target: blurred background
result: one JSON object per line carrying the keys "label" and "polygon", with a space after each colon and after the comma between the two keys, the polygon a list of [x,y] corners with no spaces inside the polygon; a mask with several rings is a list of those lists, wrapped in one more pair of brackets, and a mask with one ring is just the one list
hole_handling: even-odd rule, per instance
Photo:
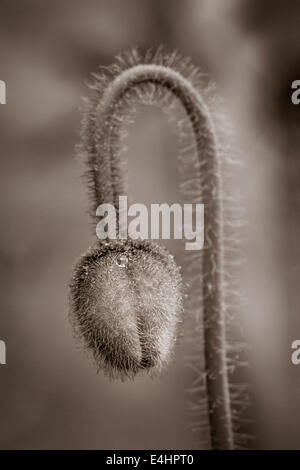
{"label": "blurred background", "polygon": [[[184,334],[171,367],[161,379],[140,378],[133,383],[111,382],[101,374],[96,374],[93,366],[74,340],[68,321],[68,285],[74,261],[93,241],[85,188],[81,180],[82,168],[75,158],[75,145],[79,139],[81,97],[87,94],[86,81],[98,65],[109,65],[119,53],[136,46],[142,51],[164,44],[166,51],[178,50],[211,76],[229,105],[244,167],[236,182],[242,193],[246,214],[244,252],[247,262],[239,274],[246,299],[240,314],[241,325],[250,347],[249,360],[254,404],[255,448],[300,448],[300,368],[291,364],[291,342],[300,338],[299,299],[300,261],[299,243],[300,165],[298,156],[300,108],[291,104],[291,82],[299,78],[300,6],[298,1],[218,0],[92,0],[54,0],[50,2],[2,0],[0,8],[0,78],[7,84],[7,104],[0,107],[1,177],[1,295],[0,338],[7,344],[7,365],[0,368],[0,447],[4,449],[193,449],[200,445],[189,419],[187,390],[193,381],[194,371],[187,367],[185,357],[192,347]],[[174,201],[178,199],[178,183],[174,155],[177,151],[174,131],[158,110],[145,110],[140,113],[128,143],[132,196],[140,202]]]}

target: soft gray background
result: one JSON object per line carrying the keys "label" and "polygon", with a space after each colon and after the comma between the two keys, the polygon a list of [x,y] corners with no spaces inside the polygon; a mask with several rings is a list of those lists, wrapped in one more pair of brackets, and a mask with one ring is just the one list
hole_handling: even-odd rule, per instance
{"label": "soft gray background", "polygon": [[[67,320],[69,279],[73,262],[90,244],[92,237],[84,187],[80,179],[81,170],[74,158],[74,146],[78,139],[80,97],[86,93],[84,82],[99,64],[110,64],[116,54],[136,45],[143,50],[163,43],[167,50],[177,49],[211,74],[231,106],[246,168],[244,175],[239,183],[246,201],[248,242],[245,246],[248,258],[244,281],[248,297],[243,311],[247,335],[252,348],[251,362],[256,400],[256,428],[259,433],[259,446],[265,448],[299,447],[299,369],[290,365],[290,345],[292,340],[300,338],[299,306],[299,164],[298,159],[300,110],[290,105],[290,83],[299,77],[299,2],[228,0],[96,0],[53,0],[49,2],[33,0],[2,0],[0,8],[0,78],[7,82],[7,105],[0,107],[1,177],[1,297],[0,338],[7,342],[7,365],[0,368],[0,448],[186,449],[195,447],[196,441],[189,427],[186,390],[191,384],[193,373],[186,366],[184,359],[189,347],[185,338],[177,351],[175,362],[165,376],[158,380],[142,378],[133,383],[110,383],[102,374],[96,375],[93,367],[75,343]],[[130,140],[130,166],[133,197],[150,201],[153,191],[158,199],[174,200],[178,195],[174,156],[177,149],[173,131],[155,110],[141,113]]]}

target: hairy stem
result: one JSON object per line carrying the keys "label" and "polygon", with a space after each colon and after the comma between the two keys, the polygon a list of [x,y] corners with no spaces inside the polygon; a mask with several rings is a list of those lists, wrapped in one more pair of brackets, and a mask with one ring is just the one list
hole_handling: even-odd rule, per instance
{"label": "hairy stem", "polygon": [[[205,206],[205,242],[202,261],[203,279],[204,348],[206,369],[205,374],[208,399],[211,445],[212,449],[233,449],[233,442],[230,401],[226,363],[225,340],[225,320],[223,292],[223,243],[222,224],[221,181],[217,149],[217,139],[210,113],[199,92],[183,75],[169,67],[155,64],[134,65],[125,70],[108,84],[96,108],[96,117],[90,130],[94,137],[92,146],[89,150],[92,166],[94,199],[95,207],[102,202],[111,202],[117,207],[118,199],[121,189],[121,182],[117,175],[118,171],[117,153],[115,144],[120,130],[121,121],[115,119],[125,95],[135,88],[148,83],[171,91],[181,102],[192,124],[197,147],[198,158],[201,163],[201,190],[203,202]],[[101,165],[97,164],[101,155]]]}

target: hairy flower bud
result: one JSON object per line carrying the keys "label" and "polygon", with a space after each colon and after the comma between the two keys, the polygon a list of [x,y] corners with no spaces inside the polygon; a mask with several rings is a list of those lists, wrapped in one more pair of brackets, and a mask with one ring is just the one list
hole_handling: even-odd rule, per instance
{"label": "hairy flower bud", "polygon": [[83,338],[88,349],[92,351],[98,367],[114,377],[132,377],[143,371],[158,373],[170,358],[177,335],[178,326],[182,316],[182,292],[180,272],[171,255],[162,247],[152,242],[132,240],[114,240],[112,241],[99,241],[78,262],[71,286],[72,308],[71,318],[77,333]]}

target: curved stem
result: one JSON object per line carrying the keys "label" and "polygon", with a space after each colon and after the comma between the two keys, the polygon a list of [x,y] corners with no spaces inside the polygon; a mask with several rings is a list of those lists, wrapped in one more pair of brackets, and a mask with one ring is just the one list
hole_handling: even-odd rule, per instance
{"label": "curved stem", "polygon": [[[225,340],[225,327],[223,289],[223,242],[222,225],[221,182],[216,146],[217,140],[208,108],[197,91],[189,81],[178,72],[166,66],[150,64],[134,66],[124,71],[111,82],[106,89],[96,109],[97,119],[94,123],[94,148],[92,153],[94,157],[94,181],[95,205],[105,202],[111,202],[117,207],[121,187],[116,176],[118,166],[116,152],[112,143],[114,137],[119,135],[114,118],[123,99],[125,94],[132,89],[141,85],[151,83],[169,90],[179,99],[186,111],[192,125],[196,141],[198,157],[201,162],[201,187],[203,202],[205,206],[205,243],[203,251],[203,287],[204,343],[206,370],[206,380],[211,441],[211,448],[216,449],[233,449],[233,442],[230,401],[226,363]],[[97,168],[97,160],[101,154],[101,165]]]}

